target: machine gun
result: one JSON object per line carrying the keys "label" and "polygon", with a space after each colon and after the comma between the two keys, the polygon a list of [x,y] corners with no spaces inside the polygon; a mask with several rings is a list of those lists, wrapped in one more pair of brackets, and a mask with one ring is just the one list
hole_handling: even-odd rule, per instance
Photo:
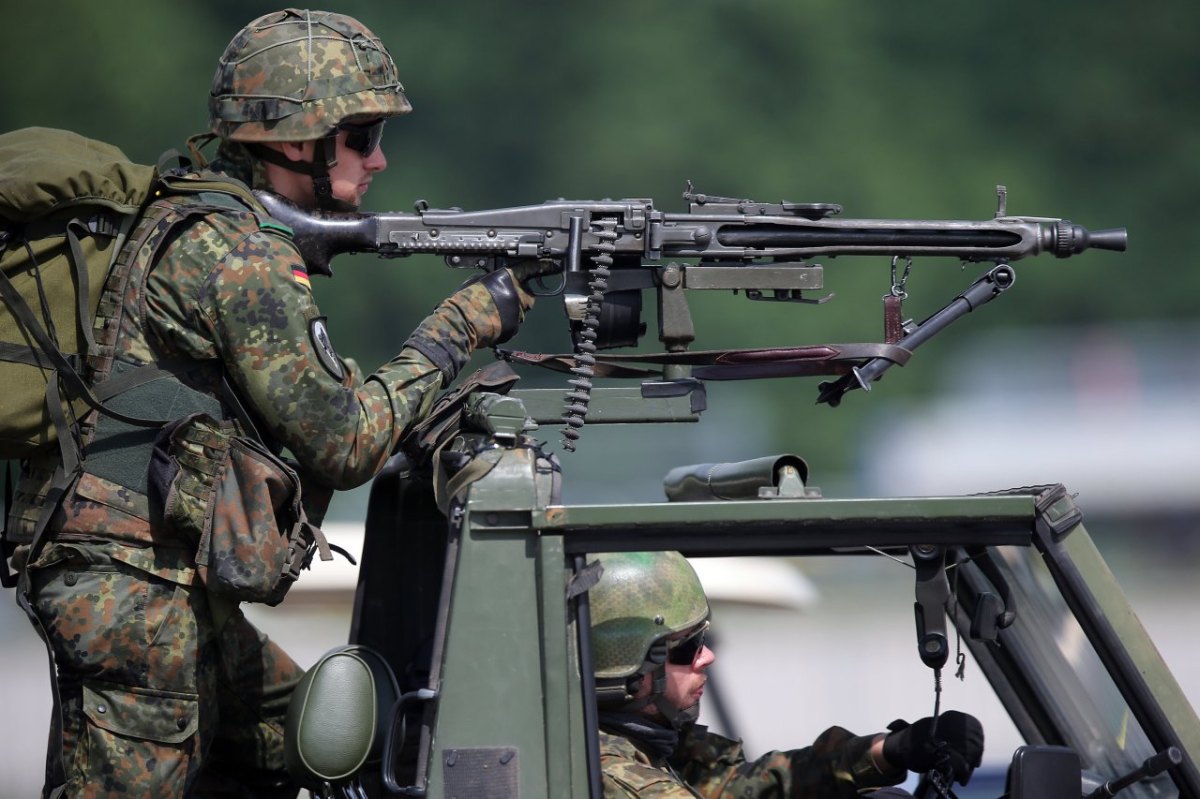
{"label": "machine gun", "polygon": [[[818,400],[836,406],[847,391],[869,387],[890,365],[905,363],[915,348],[959,317],[1006,291],[1016,278],[1010,262],[1049,253],[1063,259],[1090,249],[1125,251],[1126,229],[1090,231],[1061,218],[1007,216],[1005,188],[999,186],[996,216],[988,221],[840,219],[841,205],[822,203],[768,203],[698,194],[688,182],[686,213],[663,212],[649,199],[583,201],[555,200],[533,205],[470,212],[459,209],[434,209],[419,201],[413,213],[310,213],[267,193],[257,193],[270,214],[289,226],[311,273],[331,275],[330,260],[340,253],[372,252],[386,258],[425,254],[442,255],[450,267],[492,270],[526,259],[550,259],[562,263],[563,281],[549,294],[562,294],[575,349],[567,356],[504,352],[502,357],[571,372],[563,432],[566,449],[573,449],[592,400],[593,376],[660,377],[643,384],[643,396],[681,396],[704,390],[698,380],[807,375],[837,375],[839,380],[822,383]],[[686,290],[732,290],[752,299],[817,303],[829,298],[810,296],[824,287],[822,266],[808,259],[853,255],[891,256],[892,290],[885,298],[885,341],[879,344],[825,345],[750,350],[687,352],[695,332],[684,294]],[[899,318],[905,280],[914,255],[993,265],[978,280],[941,310],[917,325]],[[598,355],[596,350],[635,345],[646,329],[640,318],[643,289],[656,290],[662,354],[618,357]]]}

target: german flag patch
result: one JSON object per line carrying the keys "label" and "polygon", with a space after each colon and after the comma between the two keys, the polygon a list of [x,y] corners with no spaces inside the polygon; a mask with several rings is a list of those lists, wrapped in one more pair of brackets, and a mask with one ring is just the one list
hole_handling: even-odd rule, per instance
{"label": "german flag patch", "polygon": [[292,271],[294,281],[311,291],[311,286],[309,276],[305,268],[299,267],[294,267]]}

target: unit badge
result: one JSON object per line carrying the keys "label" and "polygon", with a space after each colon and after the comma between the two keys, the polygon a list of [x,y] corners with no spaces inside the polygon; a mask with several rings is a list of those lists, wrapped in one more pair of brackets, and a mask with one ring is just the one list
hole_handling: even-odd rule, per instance
{"label": "unit badge", "polygon": [[326,317],[315,317],[310,323],[310,335],[318,358],[325,369],[340,382],[345,376],[345,367],[334,349],[329,336],[326,323]]}

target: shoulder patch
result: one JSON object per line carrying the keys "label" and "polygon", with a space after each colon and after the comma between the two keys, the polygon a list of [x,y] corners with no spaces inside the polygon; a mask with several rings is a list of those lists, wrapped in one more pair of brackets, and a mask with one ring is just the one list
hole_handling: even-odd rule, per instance
{"label": "shoulder patch", "polygon": [[345,376],[345,367],[334,349],[329,336],[326,323],[326,317],[320,316],[310,320],[310,336],[316,353],[323,367],[338,381],[342,381]]}
{"label": "shoulder patch", "polygon": [[311,284],[307,270],[302,266],[296,266],[292,268],[292,273],[294,281],[311,291]]}

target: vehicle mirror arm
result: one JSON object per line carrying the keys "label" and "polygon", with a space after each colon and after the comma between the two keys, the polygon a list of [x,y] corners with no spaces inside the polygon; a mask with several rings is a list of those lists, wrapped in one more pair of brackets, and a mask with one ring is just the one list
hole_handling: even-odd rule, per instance
{"label": "vehicle mirror arm", "polygon": [[995,619],[997,629],[1003,629],[1008,627],[1015,621],[1017,613],[1016,602],[1011,588],[992,560],[987,557],[978,562],[981,572],[999,593],[1003,608],[1003,612]]}
{"label": "vehicle mirror arm", "polygon": [[914,606],[919,655],[924,664],[933,670],[940,670],[948,660],[949,648],[946,630],[946,604],[949,598],[949,584],[945,574],[945,547],[933,545],[914,545],[909,547],[916,569],[915,588],[916,602]]}
{"label": "vehicle mirror arm", "polygon": [[957,568],[967,568],[969,563],[973,564],[982,578],[992,585],[992,591],[981,586],[972,593],[973,608],[970,612],[969,636],[972,640],[996,643],[999,631],[1011,626],[1017,616],[1011,589],[992,561],[988,558],[975,559],[968,553],[958,550],[954,551],[963,558],[957,561]]}

